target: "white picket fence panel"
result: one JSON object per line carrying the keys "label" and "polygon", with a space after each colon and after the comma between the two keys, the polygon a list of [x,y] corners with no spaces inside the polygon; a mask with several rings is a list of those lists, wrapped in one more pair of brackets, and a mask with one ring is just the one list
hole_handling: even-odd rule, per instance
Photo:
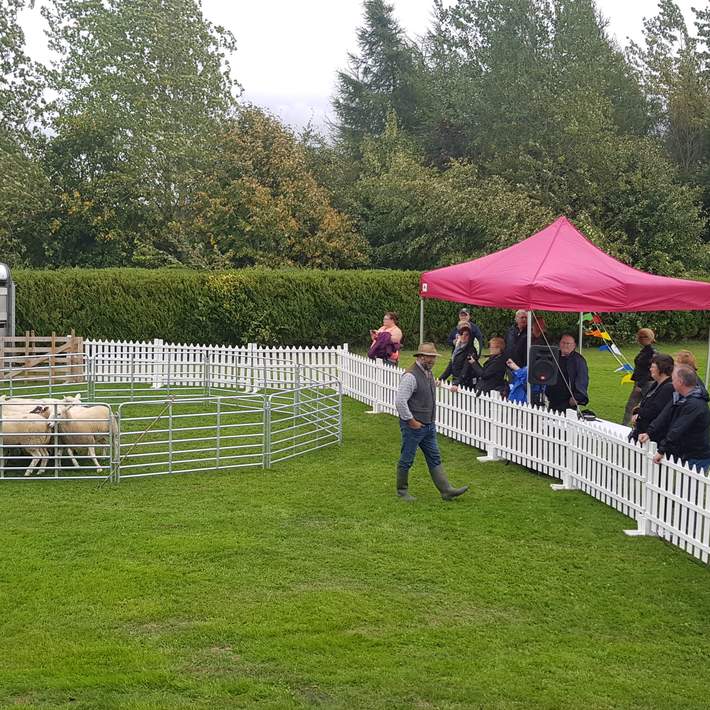
{"label": "white picket fence panel", "polygon": [[[639,446],[628,441],[621,431],[608,423],[579,421],[570,411],[566,417],[538,407],[505,401],[496,394],[480,396],[465,388],[453,393],[448,387],[437,390],[437,430],[445,436],[488,452],[484,460],[506,459],[562,481],[553,488],[584,492],[636,521],[638,528],[628,534],[656,535],[707,563],[710,556],[710,480],[706,475],[671,460],[653,464],[655,445]],[[402,369],[349,352],[347,345],[332,347],[303,347],[219,346],[164,343],[157,339],[151,342],[85,341],[87,358],[95,360],[93,377],[114,382],[139,378],[159,386],[164,379],[187,386],[200,386],[204,381],[207,362],[212,383],[256,389],[291,385],[295,363],[314,368],[312,380],[336,378],[342,382],[343,393],[370,406],[372,411],[396,415],[395,398]]]}

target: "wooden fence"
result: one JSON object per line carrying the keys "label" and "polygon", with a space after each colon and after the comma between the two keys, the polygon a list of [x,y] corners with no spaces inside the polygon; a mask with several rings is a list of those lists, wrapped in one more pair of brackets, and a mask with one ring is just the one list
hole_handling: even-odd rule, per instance
{"label": "wooden fence", "polygon": [[51,384],[59,382],[76,382],[84,379],[84,342],[82,337],[76,335],[74,331],[65,336],[58,336],[54,332],[49,336],[38,336],[32,331],[28,331],[23,335],[0,337],[0,371],[4,380],[36,381],[38,385],[45,381]]}

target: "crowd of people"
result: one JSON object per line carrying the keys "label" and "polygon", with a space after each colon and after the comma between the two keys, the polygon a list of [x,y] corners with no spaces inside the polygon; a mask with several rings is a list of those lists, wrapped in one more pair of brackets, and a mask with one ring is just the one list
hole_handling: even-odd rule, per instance
{"label": "crowd of people", "polygon": [[[454,391],[463,386],[481,394],[495,391],[512,401],[526,402],[528,397],[528,349],[527,345],[528,313],[521,309],[516,312],[514,322],[502,337],[497,335],[489,339],[487,357],[482,354],[485,339],[481,328],[472,321],[470,309],[462,308],[458,314],[459,320],[446,341],[451,350],[446,366],[438,378],[433,375],[434,364],[441,355],[433,343],[421,343],[415,355],[415,361],[402,376],[396,399],[402,438],[401,456],[397,466],[397,495],[406,500],[414,500],[408,491],[408,476],[417,448],[422,448],[433,481],[444,500],[452,500],[465,492],[469,486],[457,488],[450,485],[442,466],[435,431],[435,387],[446,382]],[[635,358],[632,376],[633,388],[626,404],[623,424],[630,426],[629,438],[642,444],[649,441],[656,442],[656,462],[667,455],[707,473],[710,468],[710,397],[697,372],[697,363],[692,352],[683,349],[673,356],[656,351],[654,330],[642,327],[636,335],[641,348]],[[530,386],[531,403],[559,412],[588,405],[589,372],[586,360],[578,350],[575,333],[565,332],[557,339],[549,339],[545,321],[535,316],[531,328],[531,345],[545,346],[552,354],[556,375],[550,384],[537,383]],[[367,356],[397,365],[403,340],[396,313],[386,312],[381,327],[370,332],[372,342]]]}

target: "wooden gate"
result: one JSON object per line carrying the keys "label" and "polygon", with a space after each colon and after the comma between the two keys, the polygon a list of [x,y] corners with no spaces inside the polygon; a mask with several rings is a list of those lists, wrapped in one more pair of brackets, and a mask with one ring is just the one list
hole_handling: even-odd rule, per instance
{"label": "wooden gate", "polygon": [[22,380],[45,381],[51,383],[70,383],[85,380],[84,363],[84,347],[83,338],[75,335],[73,329],[70,335],[58,336],[54,332],[49,336],[38,336],[32,331],[28,331],[23,335],[0,337],[0,369],[3,380]]}

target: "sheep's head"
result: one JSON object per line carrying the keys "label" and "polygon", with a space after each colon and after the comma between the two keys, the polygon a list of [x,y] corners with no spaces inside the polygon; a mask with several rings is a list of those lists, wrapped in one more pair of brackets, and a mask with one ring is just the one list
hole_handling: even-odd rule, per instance
{"label": "sheep's head", "polygon": [[35,414],[39,414],[45,418],[49,418],[50,412],[50,407],[46,405],[39,405],[32,409],[30,413]]}

